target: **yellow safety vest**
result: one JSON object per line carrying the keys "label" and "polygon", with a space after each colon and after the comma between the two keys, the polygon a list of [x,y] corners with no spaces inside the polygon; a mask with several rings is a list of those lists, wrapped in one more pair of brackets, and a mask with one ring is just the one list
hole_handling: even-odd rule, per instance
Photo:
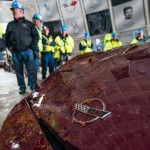
{"label": "yellow safety vest", "polygon": [[[43,50],[40,52],[54,52],[54,46],[50,46],[50,45],[43,44]],[[47,37],[44,35],[42,35],[44,39],[45,37],[46,41],[52,42],[53,40],[52,36]]]}
{"label": "yellow safety vest", "polygon": [[119,41],[110,40],[112,41],[109,41],[105,44],[104,51],[106,51],[117,47],[121,47],[122,46],[122,42],[118,40]]}
{"label": "yellow safety vest", "polygon": [[42,36],[42,33],[40,29],[36,26],[35,26],[37,30],[39,35],[39,39],[38,44],[39,50],[40,52],[43,51]]}
{"label": "yellow safety vest", "polygon": [[107,41],[107,43],[105,43],[104,51],[105,51],[109,50],[113,48],[111,41]]}
{"label": "yellow safety vest", "polygon": [[91,47],[92,42],[90,41],[92,40],[87,40],[87,42],[84,40],[82,40],[81,43],[81,45],[85,47],[88,46],[90,46],[84,49],[82,51],[81,49],[81,54],[88,53],[88,52],[92,52],[92,49],[90,48],[89,47]]}
{"label": "yellow safety vest", "polygon": [[60,36],[57,36],[55,39],[56,44],[55,49],[58,50],[59,50],[63,53],[72,53],[72,52],[74,48],[74,41],[72,37],[68,35],[66,38],[67,39],[61,39]]}
{"label": "yellow safety vest", "polygon": [[2,39],[3,32],[2,28],[2,24],[0,22],[0,36]]}
{"label": "yellow safety vest", "polygon": [[53,57],[56,59],[60,58],[60,51],[55,49],[54,54],[53,52]]}
{"label": "yellow safety vest", "polygon": [[111,41],[112,45],[112,48],[121,47],[122,46],[122,42],[118,40],[118,41],[111,40],[113,41]]}
{"label": "yellow safety vest", "polygon": [[133,39],[131,43],[131,44],[135,44],[139,42],[137,39]]}

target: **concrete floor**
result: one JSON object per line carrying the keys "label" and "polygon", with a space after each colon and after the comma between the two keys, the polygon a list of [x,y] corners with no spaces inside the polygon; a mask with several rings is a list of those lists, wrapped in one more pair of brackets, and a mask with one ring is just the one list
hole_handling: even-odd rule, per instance
{"label": "concrete floor", "polygon": [[[18,103],[31,92],[28,86],[27,91],[25,94],[21,95],[18,92],[18,88],[16,76],[14,73],[7,72],[2,69],[4,68],[0,68],[0,129],[1,129],[3,122],[13,107]],[[38,77],[40,76],[42,75],[38,75]]]}

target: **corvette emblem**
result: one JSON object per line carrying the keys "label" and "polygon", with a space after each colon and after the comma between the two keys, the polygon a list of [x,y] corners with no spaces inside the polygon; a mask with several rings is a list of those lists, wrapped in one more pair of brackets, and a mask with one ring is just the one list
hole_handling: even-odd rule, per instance
{"label": "corvette emblem", "polygon": [[65,2],[62,6],[64,7],[66,11],[71,12],[75,10],[78,0],[65,0]]}
{"label": "corvette emblem", "polygon": [[[78,104],[80,103],[76,103],[74,107],[73,118],[73,122],[79,123],[80,124],[84,126],[89,123],[91,123],[99,119],[104,119],[110,115],[111,115],[111,112],[105,110],[106,108],[106,107],[103,101],[99,99],[91,99],[87,100],[83,101],[85,102]],[[77,116],[80,116],[76,114],[79,113],[79,112],[86,115],[90,116],[90,119],[92,116],[92,119],[88,120],[82,120],[82,118],[86,118],[82,116],[80,119],[77,119]],[[99,109],[99,108],[90,107],[89,105],[95,102],[96,101],[103,107]]]}

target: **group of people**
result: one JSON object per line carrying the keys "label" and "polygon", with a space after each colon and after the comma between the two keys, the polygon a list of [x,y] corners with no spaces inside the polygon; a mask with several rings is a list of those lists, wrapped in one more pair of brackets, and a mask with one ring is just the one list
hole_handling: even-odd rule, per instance
{"label": "group of people", "polygon": [[51,36],[49,27],[43,24],[42,16],[38,13],[35,13],[32,18],[32,21],[25,19],[24,14],[24,8],[21,4],[17,2],[13,2],[10,9],[11,9],[14,20],[8,23],[6,30],[5,36],[6,46],[7,47],[10,52],[11,50],[12,56],[13,65],[17,78],[17,80],[19,88],[19,94],[24,94],[26,91],[26,85],[24,77],[24,65],[26,69],[28,77],[28,85],[32,91],[33,90],[37,84],[37,74],[39,67],[39,60],[41,60],[42,74],[43,81],[46,77],[47,68],[49,67],[49,72],[50,74],[60,65],[64,62],[69,60],[71,56],[71,54],[74,48],[74,41],[72,37],[67,33],[67,27],[64,25],[61,26],[60,29],[61,34],[56,37],[55,39]]}
{"label": "group of people", "polygon": [[[103,42],[104,46],[104,51],[106,51],[114,48],[123,46],[123,44],[121,40],[120,41],[118,37],[117,39],[117,34],[118,33],[114,32],[112,34],[110,33],[106,34],[105,38],[104,39],[104,44]],[[147,38],[145,37],[142,29],[139,29],[135,31],[136,36],[135,37],[131,42],[131,44],[141,44],[145,42],[146,42]]]}
{"label": "group of people", "polygon": [[[42,73],[42,77],[43,81],[46,78],[47,68],[49,68],[49,74],[53,73],[55,69],[65,62],[71,59],[71,55],[75,45],[74,40],[67,32],[67,26],[63,24],[60,28],[60,35],[56,36],[55,38],[51,35],[50,30],[48,26],[43,24],[42,16],[38,13],[35,13],[32,18],[32,22],[28,20],[24,17],[24,8],[21,4],[14,1],[11,6],[10,10],[11,9],[14,20],[8,23],[6,30],[5,37],[5,42],[8,49],[12,54],[13,67],[15,71],[19,88],[19,93],[23,95],[26,91],[26,84],[24,78],[24,66],[26,67],[28,78],[28,85],[32,91],[37,84],[37,74],[39,67],[39,60],[41,60]],[[113,48],[123,46],[122,42],[117,38],[117,34],[118,33],[114,32],[108,35],[104,42],[105,47],[104,48],[105,51]],[[79,49],[81,54],[87,53],[93,51],[93,44],[91,40],[88,32],[84,33],[84,38],[80,41],[79,45]],[[131,43],[136,43],[142,40],[142,36],[137,38]],[[143,35],[140,32],[139,35]]]}

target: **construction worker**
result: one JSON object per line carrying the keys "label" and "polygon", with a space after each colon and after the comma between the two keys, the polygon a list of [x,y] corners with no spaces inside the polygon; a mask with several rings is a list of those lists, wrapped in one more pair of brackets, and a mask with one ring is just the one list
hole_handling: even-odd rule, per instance
{"label": "construction worker", "polygon": [[60,53],[60,65],[64,62],[65,62],[71,59],[71,55],[74,48],[74,41],[72,37],[67,33],[67,29],[66,25],[63,25],[60,27],[61,35],[57,36],[55,39],[56,44],[55,49],[57,52],[59,49]]}
{"label": "construction worker", "polygon": [[53,55],[54,60],[55,64],[55,70],[59,67],[60,63],[60,50],[59,49],[55,49],[57,48],[55,47]]}
{"label": "construction worker", "polygon": [[93,45],[93,44],[91,40],[88,38],[90,37],[88,32],[87,32],[85,33],[84,34],[84,39],[80,41],[79,48],[81,54],[88,53],[88,52],[92,52],[93,50],[92,51]]}
{"label": "construction worker", "polygon": [[111,42],[112,38],[112,34],[110,33],[109,33],[105,35],[103,45],[104,43],[104,51],[106,51],[112,49],[112,43]]}
{"label": "construction worker", "polygon": [[36,84],[38,84],[37,81],[37,75],[39,67],[39,63],[41,63],[39,61],[41,57],[41,55],[40,51],[43,51],[42,36],[42,32],[43,24],[42,17],[39,13],[35,13],[32,18],[33,22],[35,25],[36,29],[38,33],[39,40],[37,46],[36,45],[36,50],[34,52],[34,61],[36,76]]}
{"label": "construction worker", "polygon": [[112,39],[107,42],[104,48],[105,51],[108,50],[118,47],[121,47],[123,45],[121,41],[117,38],[117,34],[118,33],[114,32],[112,34]]}
{"label": "construction worker", "polygon": [[49,74],[51,74],[54,70],[54,68],[55,64],[53,56],[54,50],[55,42],[53,38],[50,34],[50,31],[48,26],[43,26],[43,34],[42,36],[47,40],[45,41],[49,41],[49,45],[48,42],[45,44],[43,44],[43,50],[41,52],[41,57],[42,73],[42,79],[44,80],[46,77],[47,67],[49,67]]}
{"label": "construction worker", "polygon": [[117,33],[115,32],[112,33],[112,38],[111,42],[112,44],[112,48],[121,47],[123,45],[121,41],[117,38]]}
{"label": "construction worker", "polygon": [[139,29],[135,31],[136,35],[137,33],[136,38],[133,39],[131,43],[132,44],[137,44],[135,43],[141,44],[145,42],[146,42],[146,38],[143,33],[143,30],[141,29]]}
{"label": "construction worker", "polygon": [[6,45],[8,49],[12,52],[12,57],[13,63],[17,78],[19,88],[19,92],[20,94],[24,94],[26,91],[26,86],[24,78],[23,67],[24,63],[28,73],[29,83],[30,89],[33,90],[35,85],[35,80],[34,61],[34,57],[33,52],[36,48],[37,43],[39,39],[37,29],[36,31],[35,25],[31,22],[25,19],[24,14],[24,8],[20,3],[14,2],[13,2],[10,9],[11,9],[13,15],[14,21],[9,22],[6,29]]}

